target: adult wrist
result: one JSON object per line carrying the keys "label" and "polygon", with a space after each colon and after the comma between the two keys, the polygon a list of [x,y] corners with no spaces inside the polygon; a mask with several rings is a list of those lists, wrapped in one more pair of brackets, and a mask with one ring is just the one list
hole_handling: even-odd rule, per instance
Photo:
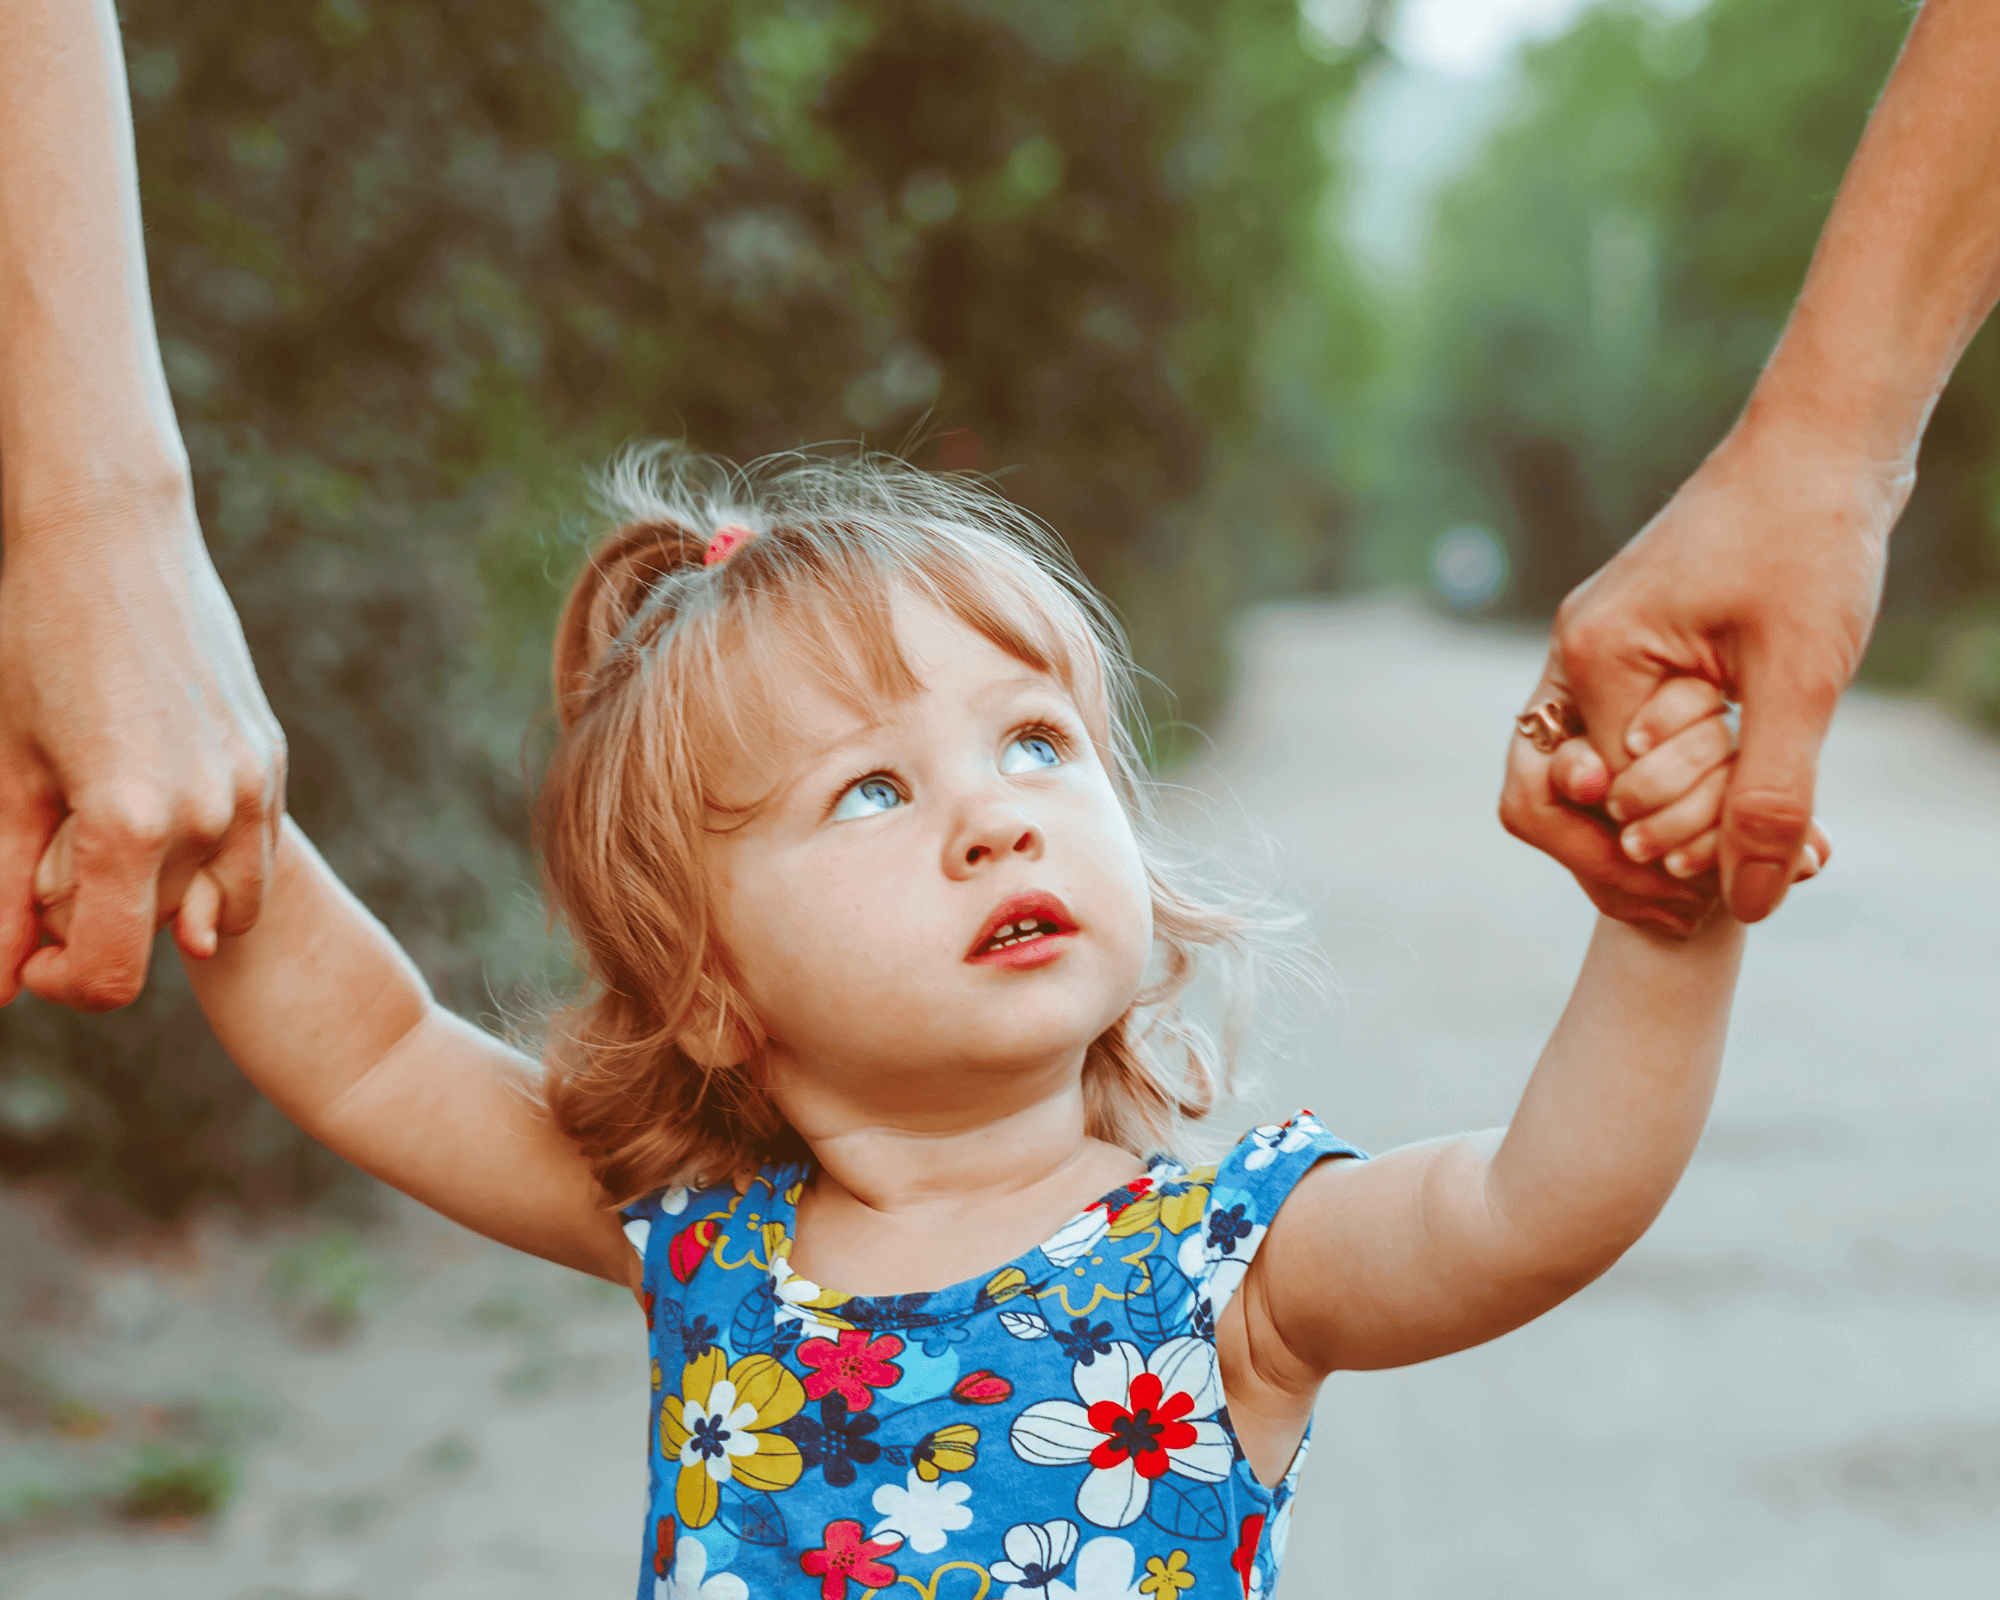
{"label": "adult wrist", "polygon": [[1826,339],[1802,304],[1760,376],[1733,432],[1752,442],[1782,441],[1784,448],[1809,450],[1815,457],[1839,459],[1882,479],[1913,478],[1923,434],[1948,373],[1908,370],[1868,348],[1854,348],[1853,340]]}
{"label": "adult wrist", "polygon": [[5,547],[16,550],[45,538],[73,542],[99,531],[124,543],[154,537],[170,542],[186,535],[191,526],[192,483],[187,456],[177,435],[163,440],[154,429],[132,432],[100,431],[66,449],[62,441],[43,440],[30,450],[11,443],[0,456],[0,486],[5,489],[0,511]]}
{"label": "adult wrist", "polygon": [[1846,493],[1862,515],[1858,526],[1877,527],[1885,539],[1914,489],[1919,446],[1930,406],[1886,406],[1863,413],[1838,403],[1826,404],[1818,391],[1795,384],[1788,376],[1767,369],[1737,421],[1710,458],[1723,477],[1773,482],[1796,481],[1806,473],[1836,495]]}

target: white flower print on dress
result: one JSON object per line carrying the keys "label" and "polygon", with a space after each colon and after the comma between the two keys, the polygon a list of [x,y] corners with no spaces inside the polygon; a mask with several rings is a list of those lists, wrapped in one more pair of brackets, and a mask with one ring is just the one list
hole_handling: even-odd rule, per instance
{"label": "white flower print on dress", "polygon": [[1049,1588],[1067,1567],[1077,1545],[1080,1529],[1066,1518],[1040,1524],[1017,1524],[1008,1529],[1003,1541],[1007,1559],[990,1564],[989,1575],[1009,1585],[1001,1600],[1035,1600],[1048,1594]]}
{"label": "white flower print on dress", "polygon": [[817,1284],[794,1272],[787,1257],[779,1256],[771,1261],[770,1270],[777,1323],[795,1321],[814,1329],[846,1330],[849,1324],[835,1316],[822,1314],[845,1300],[847,1296],[824,1290]]}
{"label": "white flower print on dress", "polygon": [[964,1503],[973,1493],[969,1484],[955,1479],[926,1482],[914,1468],[907,1473],[905,1488],[883,1483],[873,1494],[874,1509],[884,1514],[871,1531],[874,1536],[893,1533],[902,1535],[911,1549],[927,1555],[944,1547],[949,1533],[968,1528],[974,1516]]}
{"label": "white flower print on dress", "polygon": [[[661,1191],[655,1197],[655,1202],[662,1215],[678,1215],[686,1209],[690,1198],[690,1190],[684,1186],[674,1186]],[[652,1225],[651,1219],[635,1218],[624,1222],[623,1231],[637,1254],[643,1259],[647,1253]]]}
{"label": "white flower print on dress", "polygon": [[758,1454],[757,1406],[739,1402],[735,1384],[727,1378],[715,1380],[705,1403],[684,1397],[680,1411],[688,1437],[679,1452],[679,1464],[703,1469],[719,1483],[730,1481],[735,1473],[732,1460]]}
{"label": "white flower print on dress", "polygon": [[1010,1428],[1010,1442],[1018,1457],[1038,1464],[1066,1466],[1088,1461],[1092,1469],[1077,1492],[1077,1509],[1090,1522],[1113,1529],[1128,1526],[1145,1513],[1154,1482],[1169,1472],[1203,1483],[1224,1482],[1233,1467],[1233,1452],[1215,1412],[1223,1400],[1214,1345],[1198,1337],[1182,1336],[1164,1342],[1145,1358],[1132,1342],[1114,1341],[1088,1364],[1073,1364],[1071,1380],[1082,1404],[1064,1400],[1041,1401],[1025,1409]]}
{"label": "white flower print on dress", "polygon": [[1268,1228],[1256,1220],[1254,1200],[1235,1191],[1214,1191],[1202,1224],[1189,1230],[1180,1245],[1176,1260],[1181,1271],[1195,1286],[1196,1331],[1212,1334],[1226,1305],[1241,1284]]}
{"label": "white flower print on dress", "polygon": [[668,1576],[655,1580],[654,1600],[748,1600],[748,1588],[742,1578],[726,1572],[707,1577],[708,1552],[698,1539],[683,1536],[676,1546],[674,1564]]}
{"label": "white flower print on dress", "polygon": [[1253,1147],[1245,1157],[1243,1164],[1246,1170],[1257,1171],[1268,1165],[1280,1155],[1293,1153],[1310,1145],[1324,1130],[1309,1113],[1303,1113],[1287,1123],[1261,1126],[1253,1130],[1246,1140]]}
{"label": "white flower print on dress", "polygon": [[1103,1208],[1093,1207],[1069,1222],[1041,1247],[1041,1251],[1051,1263],[1058,1267],[1068,1267],[1090,1254],[1107,1236],[1110,1226],[1109,1218]]}
{"label": "white flower print on dress", "polygon": [[1294,1501],[1288,1500],[1271,1523],[1269,1533],[1272,1565],[1275,1570],[1281,1570],[1287,1548]]}
{"label": "white flower print on dress", "polygon": [[1122,1538],[1101,1535],[1085,1544],[1077,1558],[1070,1582],[1055,1582],[1046,1587],[1047,1600],[1151,1600],[1134,1583],[1138,1562],[1134,1547]]}

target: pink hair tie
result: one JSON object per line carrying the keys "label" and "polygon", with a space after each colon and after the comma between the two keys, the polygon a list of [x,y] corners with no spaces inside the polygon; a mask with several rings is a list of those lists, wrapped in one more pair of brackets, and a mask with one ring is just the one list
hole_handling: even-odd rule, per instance
{"label": "pink hair tie", "polygon": [[706,546],[704,557],[704,567],[713,566],[724,560],[738,547],[753,537],[753,530],[741,524],[727,524],[717,529]]}

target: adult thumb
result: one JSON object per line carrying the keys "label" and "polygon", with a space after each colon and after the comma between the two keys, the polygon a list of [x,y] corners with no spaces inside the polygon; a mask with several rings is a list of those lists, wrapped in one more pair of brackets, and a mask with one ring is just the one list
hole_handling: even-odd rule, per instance
{"label": "adult thumb", "polygon": [[1623,641],[1594,636],[1592,629],[1572,628],[1559,631],[1556,655],[1590,742],[1614,774],[1634,759],[1624,740],[1631,722],[1667,674],[1659,664],[1630,658],[1622,647]]}
{"label": "adult thumb", "polygon": [[1818,760],[1843,681],[1830,675],[1816,675],[1760,657],[1743,662],[1740,690],[1742,702],[1738,758],[1725,800],[1719,860],[1725,896],[1732,914],[1745,924],[1764,920],[1781,904],[1811,823]]}

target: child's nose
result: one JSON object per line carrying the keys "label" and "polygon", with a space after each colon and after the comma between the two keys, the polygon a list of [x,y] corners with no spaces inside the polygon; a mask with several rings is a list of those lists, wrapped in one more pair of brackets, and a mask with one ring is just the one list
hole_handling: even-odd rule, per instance
{"label": "child's nose", "polygon": [[1012,805],[988,805],[969,815],[947,850],[946,871],[953,876],[965,876],[994,861],[1009,856],[1040,857],[1043,845],[1042,833],[1032,820]]}

